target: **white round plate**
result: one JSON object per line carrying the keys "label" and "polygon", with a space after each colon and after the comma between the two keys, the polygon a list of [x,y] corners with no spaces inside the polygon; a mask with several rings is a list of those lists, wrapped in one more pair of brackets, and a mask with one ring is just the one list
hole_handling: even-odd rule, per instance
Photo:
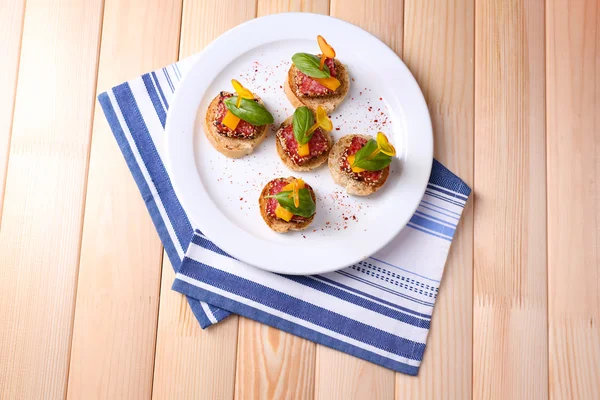
{"label": "white round plate", "polygon": [[[395,53],[374,36],[351,24],[331,17],[305,13],[284,13],[258,18],[233,28],[211,43],[198,57],[196,62],[180,83],[168,113],[166,129],[168,167],[177,194],[194,225],[223,250],[245,263],[278,273],[307,275],[332,271],[354,264],[376,252],[390,242],[407,223],[417,208],[426,188],[432,164],[433,144],[430,117],[422,94],[413,76]],[[351,133],[375,135],[379,131],[385,132],[397,149],[398,155],[391,165],[390,177],[382,189],[368,197],[352,197],[333,182],[326,164],[314,171],[299,173],[288,170],[277,156],[274,138],[275,128],[294,111],[282,89],[294,52],[320,53],[315,37],[322,34],[335,49],[339,60],[347,66],[351,79],[351,90],[346,99],[331,116],[334,126],[332,133],[334,140]],[[251,155],[235,160],[224,157],[211,146],[204,133],[204,118],[209,102],[222,90],[233,91],[230,81],[234,77],[263,100],[276,119],[269,136]],[[276,234],[263,222],[258,205],[260,191],[272,178],[293,176],[303,179],[314,188],[317,198],[317,215],[306,231]]]}

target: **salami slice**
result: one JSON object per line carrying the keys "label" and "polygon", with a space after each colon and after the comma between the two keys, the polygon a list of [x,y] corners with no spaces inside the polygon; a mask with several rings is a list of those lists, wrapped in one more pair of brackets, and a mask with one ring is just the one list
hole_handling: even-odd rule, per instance
{"label": "salami slice", "polygon": [[[300,96],[313,97],[327,96],[333,94],[334,92],[319,83],[298,70],[297,69],[295,79],[298,90]],[[332,77],[336,77],[337,73],[335,66],[335,63],[333,59],[326,59],[325,64],[329,67],[330,73]]]}
{"label": "salami slice", "polygon": [[314,132],[309,142],[309,146],[310,152],[308,156],[300,156],[298,153],[298,143],[294,135],[293,129],[293,125],[288,125],[277,133],[278,138],[284,150],[290,159],[297,165],[303,165],[309,161],[328,151],[329,149],[329,142],[323,131],[319,128]]}

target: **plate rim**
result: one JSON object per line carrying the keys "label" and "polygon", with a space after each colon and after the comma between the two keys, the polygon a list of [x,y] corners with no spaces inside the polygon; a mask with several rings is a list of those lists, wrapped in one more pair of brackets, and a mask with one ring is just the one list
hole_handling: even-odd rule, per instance
{"label": "plate rim", "polygon": [[[179,195],[183,192],[187,193],[180,184],[172,171],[179,170],[178,164],[174,160],[181,157],[175,157],[177,149],[174,131],[178,125],[176,118],[178,107],[184,95],[188,93],[181,89],[192,76],[192,73],[218,45],[227,40],[230,35],[240,32],[253,25],[260,24],[273,24],[275,20],[296,19],[313,19],[317,22],[329,20],[367,36],[381,45],[377,51],[385,50],[398,62],[398,66],[403,69],[403,73],[409,80],[416,97],[410,99],[415,102],[425,118],[419,123],[421,133],[426,133],[425,137],[418,138],[425,144],[427,154],[420,157],[426,160],[421,178],[422,183],[417,191],[421,199],[426,190],[433,162],[433,136],[431,118],[423,93],[416,80],[408,68],[396,53],[374,35],[357,26],[345,21],[330,16],[312,13],[288,12],[265,16],[247,21],[230,29],[214,40],[199,53],[191,57],[196,57],[188,71],[183,77],[173,96],[165,124],[165,138],[166,160],[174,190],[180,202],[185,206],[186,196]],[[287,262],[271,263],[256,262],[256,257],[249,258],[239,252],[237,246],[231,245],[220,238],[213,240],[217,235],[206,234],[216,245],[243,262],[268,271],[293,275],[304,275],[331,272],[355,264],[377,252],[389,244],[406,226],[421,202],[417,200],[406,221],[392,229],[395,233],[385,240],[378,242],[377,249],[359,257],[355,255],[351,261],[345,261],[337,264],[333,267],[327,263],[314,263],[311,268],[310,263],[303,262],[298,269],[291,268]],[[258,46],[273,42],[283,38],[260,38],[262,42],[242,50],[237,49],[230,58],[234,59]],[[257,238],[231,222],[226,216],[222,215],[224,224],[259,241],[264,243],[263,239]],[[194,108],[194,119],[191,124],[192,140],[196,123],[197,108],[200,104],[206,91],[202,91]],[[204,188],[204,184],[194,164],[194,169],[186,171],[188,181],[190,172],[198,182],[197,186]],[[196,193],[212,203],[212,207],[219,208],[204,189]],[[187,216],[195,226],[205,228],[202,223],[198,224],[192,215]],[[289,245],[269,243],[269,246],[289,247]],[[193,146],[191,146],[192,159],[194,156]],[[221,72],[217,70],[215,77]],[[212,79],[206,86],[210,86]]]}

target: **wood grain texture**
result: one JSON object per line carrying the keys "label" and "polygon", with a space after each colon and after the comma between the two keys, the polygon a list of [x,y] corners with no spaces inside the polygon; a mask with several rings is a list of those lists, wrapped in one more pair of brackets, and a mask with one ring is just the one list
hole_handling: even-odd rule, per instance
{"label": "wood grain texture", "polygon": [[[249,319],[241,318],[239,328],[235,396],[237,400],[254,399],[310,399],[314,398],[315,354],[316,344],[307,340],[290,334]],[[257,9],[258,17],[279,12],[302,11],[328,14],[329,9],[329,0],[292,1],[270,0],[258,0]]]}
{"label": "wood grain texture", "polygon": [[[472,187],[473,181],[474,59],[474,11],[475,5],[473,0],[455,0],[450,2],[439,0],[405,0],[404,17],[405,22],[403,59],[413,73],[425,95],[433,124],[435,157]],[[471,200],[464,211],[451,248],[432,321],[432,327],[428,335],[427,350],[417,378],[398,373],[396,377],[396,399],[471,399],[472,379],[472,335],[473,233],[473,209]]]}
{"label": "wood grain texture", "polygon": [[[149,398],[152,390],[153,369],[162,257],[162,247],[141,196],[99,105],[95,113],[77,295],[68,391],[68,398],[76,399],[113,398]],[[115,1],[107,0],[105,6],[98,80],[98,93],[126,80],[176,60],[178,46],[181,4],[180,0],[147,2],[140,0]]]}
{"label": "wood grain texture", "polygon": [[15,106],[0,243],[0,350],[0,398],[64,398],[66,389],[84,200],[94,99],[102,8],[101,0],[82,2],[65,0],[49,1],[30,0],[27,4],[22,41],[21,61]]}
{"label": "wood grain texture", "polygon": [[600,399],[600,152],[600,4],[594,0],[581,1],[549,0],[547,4],[546,16],[547,48],[547,103],[548,235],[549,333],[550,394],[551,399]]}
{"label": "wood grain texture", "polygon": [[185,0],[182,16],[180,51],[180,59],[184,58],[202,50],[207,45],[224,32],[256,16],[256,0]]}
{"label": "wood grain texture", "polygon": [[394,372],[390,370],[339,351],[318,344],[315,379],[315,399],[330,400],[361,400],[365,399],[380,400],[394,399]]}
{"label": "wood grain texture", "polygon": [[153,392],[152,399],[233,399],[235,377],[238,321],[238,316],[231,316],[208,329],[202,330],[192,312],[185,296],[171,290],[171,286],[176,276],[165,253],[161,289],[160,314],[158,329]]}
{"label": "wood grain texture", "polygon": [[323,14],[329,14],[329,0],[257,0],[257,16],[286,12],[307,12]]}
{"label": "wood grain texture", "polygon": [[3,60],[0,64],[0,99],[0,225],[2,218],[2,207],[4,195],[4,189],[12,124],[17,81],[24,16],[25,0],[17,1],[4,1],[0,2],[0,60]]}
{"label": "wood grain texture", "polygon": [[235,398],[239,400],[254,399],[312,399],[314,394],[314,378],[315,344],[311,342],[273,328],[245,318],[240,318],[238,338],[238,355],[236,377]]}
{"label": "wood grain texture", "polygon": [[330,15],[350,22],[362,28],[376,36],[401,56],[402,55],[403,33],[403,0],[375,0],[371,1],[361,0],[331,0],[330,9]]}
{"label": "wood grain texture", "polygon": [[[315,399],[390,399],[394,398],[394,373],[376,365],[334,350],[318,345],[316,354]],[[403,26],[403,1],[381,0],[370,2],[359,0],[345,1],[339,0],[331,0],[330,15],[350,22],[374,34],[400,55],[402,50]]]}
{"label": "wood grain texture", "polygon": [[[186,299],[178,293],[172,292],[170,288],[174,279],[174,272],[166,255],[163,262],[163,270],[156,350],[153,397],[159,399],[229,399],[233,397],[235,381],[238,317],[233,315],[206,330],[202,330],[192,313]],[[200,51],[220,34],[255,16],[256,5],[255,0],[236,1],[232,0],[185,0],[183,6],[179,58],[180,60]]]}
{"label": "wood grain texture", "polygon": [[474,275],[473,397],[488,398],[501,393],[504,398],[546,399],[548,391],[547,330],[545,120],[544,13],[543,2],[515,0],[499,2],[489,0],[476,2],[475,92]]}

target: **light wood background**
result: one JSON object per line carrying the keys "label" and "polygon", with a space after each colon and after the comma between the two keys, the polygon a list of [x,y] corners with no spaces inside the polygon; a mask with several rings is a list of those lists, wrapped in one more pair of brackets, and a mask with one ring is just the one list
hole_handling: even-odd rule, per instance
{"label": "light wood background", "polygon": [[[600,3],[595,0],[32,0],[0,0],[0,361],[0,399],[350,399],[600,399]],[[305,11],[327,14],[352,22],[377,35],[404,59],[425,92],[433,121],[436,157],[475,189],[453,243],[419,377],[408,377],[237,316],[202,332],[182,296],[169,290],[174,276],[134,182],[94,97],[113,85],[195,53],[227,29],[257,16],[286,11]]]}

